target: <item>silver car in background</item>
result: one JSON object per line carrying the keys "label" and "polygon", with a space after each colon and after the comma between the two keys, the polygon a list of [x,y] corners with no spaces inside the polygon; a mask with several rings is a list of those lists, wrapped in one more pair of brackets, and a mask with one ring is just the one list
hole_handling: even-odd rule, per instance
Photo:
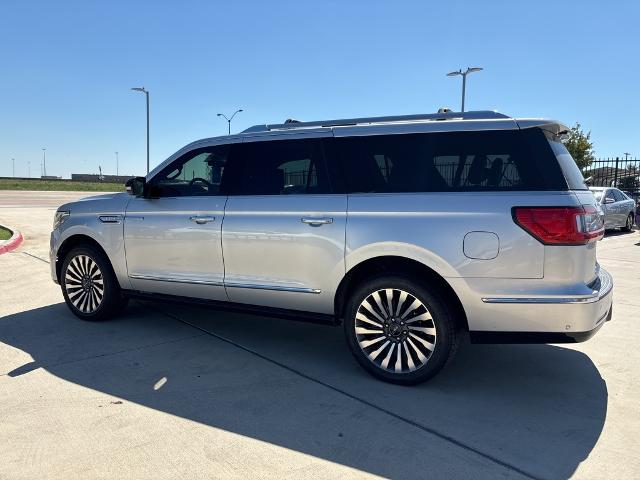
{"label": "silver car in background", "polygon": [[129,298],[196,302],[221,309],[342,324],[349,348],[361,366],[380,379],[401,384],[414,384],[432,377],[452,358],[462,337],[478,343],[556,343],[585,341],[611,317],[613,281],[596,260],[597,242],[605,233],[594,197],[560,138],[568,128],[552,120],[512,118],[496,112],[447,113],[258,125],[238,134],[200,140],[184,147],[147,175],[128,181],[128,193],[97,196],[61,206],[56,213],[50,245],[51,272],[73,314],[85,320],[103,320],[117,314]]}
{"label": "silver car in background", "polygon": [[604,224],[606,229],[621,228],[625,231],[632,231],[635,219],[635,201],[619,189],[612,187],[589,187],[601,207],[604,214]]}

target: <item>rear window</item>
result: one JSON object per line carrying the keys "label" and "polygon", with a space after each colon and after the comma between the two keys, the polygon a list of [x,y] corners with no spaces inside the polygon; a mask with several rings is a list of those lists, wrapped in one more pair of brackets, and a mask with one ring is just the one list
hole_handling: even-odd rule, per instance
{"label": "rear window", "polygon": [[343,185],[349,193],[435,192],[456,191],[567,190],[567,184],[542,132],[536,129],[526,130],[517,130],[384,135],[341,138],[330,140],[333,148],[327,149],[329,163],[337,162],[340,168],[329,168],[333,172],[340,172],[344,178],[334,184]]}
{"label": "rear window", "polygon": [[570,190],[586,190],[588,189],[583,176],[580,170],[569,152],[557,136],[550,132],[546,131],[544,132],[562,170]]}

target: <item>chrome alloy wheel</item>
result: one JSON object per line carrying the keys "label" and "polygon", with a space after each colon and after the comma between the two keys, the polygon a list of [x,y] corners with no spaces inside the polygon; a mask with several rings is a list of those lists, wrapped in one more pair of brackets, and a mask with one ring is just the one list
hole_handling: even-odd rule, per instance
{"label": "chrome alloy wheel", "polygon": [[391,373],[407,373],[412,372],[423,366],[429,359],[436,345],[437,333],[433,319],[427,307],[417,298],[405,291],[397,289],[383,289],[372,293],[365,298],[358,308],[355,319],[355,331],[358,344],[368,359],[378,367]]}
{"label": "chrome alloy wheel", "polygon": [[103,276],[96,262],[90,257],[86,255],[77,255],[71,259],[65,272],[64,281],[66,292],[69,300],[81,313],[94,313],[100,306],[104,296],[104,281]]}

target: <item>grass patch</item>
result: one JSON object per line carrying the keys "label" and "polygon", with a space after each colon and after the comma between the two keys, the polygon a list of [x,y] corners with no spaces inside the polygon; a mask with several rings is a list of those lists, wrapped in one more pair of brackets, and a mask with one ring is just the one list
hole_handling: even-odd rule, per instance
{"label": "grass patch", "polygon": [[12,232],[5,228],[1,226],[0,227],[0,241],[5,240],[9,240],[12,236]]}
{"label": "grass patch", "polygon": [[124,184],[118,183],[77,182],[75,181],[54,181],[34,179],[0,179],[0,190],[25,190],[48,191],[87,191],[110,192],[115,192],[124,191]]}

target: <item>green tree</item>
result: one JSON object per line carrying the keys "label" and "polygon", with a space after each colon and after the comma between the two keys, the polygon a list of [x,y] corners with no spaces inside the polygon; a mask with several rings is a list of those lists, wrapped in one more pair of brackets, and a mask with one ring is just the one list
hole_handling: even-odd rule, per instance
{"label": "green tree", "polygon": [[564,143],[573,158],[580,169],[584,172],[585,169],[591,165],[594,160],[593,142],[590,141],[591,132],[584,133],[579,122],[569,130],[568,138]]}

